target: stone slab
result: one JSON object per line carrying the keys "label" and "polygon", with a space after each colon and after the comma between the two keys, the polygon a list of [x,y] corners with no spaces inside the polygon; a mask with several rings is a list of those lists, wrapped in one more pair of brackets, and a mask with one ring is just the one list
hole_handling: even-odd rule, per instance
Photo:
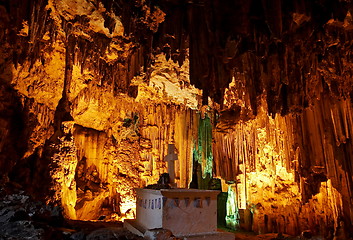
{"label": "stone slab", "polygon": [[233,240],[235,239],[235,235],[231,233],[225,232],[214,232],[216,233],[205,234],[189,236],[181,236],[177,237],[180,238],[184,240],[206,240],[204,239],[211,240]]}
{"label": "stone slab", "polygon": [[[177,237],[184,240],[206,240],[204,239],[211,240],[233,240],[235,239],[235,235],[233,233],[217,231],[217,232],[208,233],[182,236],[175,236]],[[138,224],[138,222],[134,219],[128,219],[124,220],[124,228],[125,228],[131,232],[139,236],[144,237],[144,232],[148,231]]]}
{"label": "stone slab", "polygon": [[143,237],[146,230],[140,225],[139,225],[135,219],[125,219],[124,222],[124,228],[137,235]]}

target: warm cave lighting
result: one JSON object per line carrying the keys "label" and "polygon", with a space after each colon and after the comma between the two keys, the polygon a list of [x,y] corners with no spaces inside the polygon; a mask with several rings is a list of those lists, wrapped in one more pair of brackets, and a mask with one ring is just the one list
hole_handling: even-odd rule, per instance
{"label": "warm cave lighting", "polygon": [[167,239],[191,240],[190,235],[209,240],[260,239],[302,239],[353,240],[353,0],[32,0],[0,0],[0,239],[103,239],[108,238],[135,239],[157,235]]}
{"label": "warm cave lighting", "polygon": [[121,204],[120,210],[122,214],[120,214],[120,216],[116,213],[112,214],[112,219],[118,221],[123,221],[126,219],[134,219],[136,216],[136,199],[134,198],[126,198]]}

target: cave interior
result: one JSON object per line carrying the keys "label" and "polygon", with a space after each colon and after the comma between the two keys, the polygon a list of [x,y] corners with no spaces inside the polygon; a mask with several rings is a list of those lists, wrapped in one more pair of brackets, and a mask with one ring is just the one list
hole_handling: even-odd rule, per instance
{"label": "cave interior", "polygon": [[178,158],[175,162],[175,183],[180,188],[217,189],[222,191],[218,198],[222,215],[218,223],[232,229],[243,229],[257,233],[281,233],[297,236],[304,231],[331,239],[348,239],[353,236],[353,54],[353,3],[349,0],[51,0],[0,0],[0,164],[1,186],[12,186],[49,205],[60,206],[66,219],[89,221],[105,216],[105,220],[118,221],[135,217],[136,188],[142,188],[157,182],[168,169],[165,157],[168,153],[168,144],[173,144]]}

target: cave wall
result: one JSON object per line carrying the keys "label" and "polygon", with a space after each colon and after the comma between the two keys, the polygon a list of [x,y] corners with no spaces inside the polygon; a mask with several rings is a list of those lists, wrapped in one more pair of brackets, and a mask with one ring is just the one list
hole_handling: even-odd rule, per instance
{"label": "cave wall", "polygon": [[[214,31],[216,39],[223,40],[224,46],[220,45],[221,51],[217,54],[212,53],[210,58],[222,59],[230,74],[228,79],[229,85],[225,90],[222,98],[217,126],[214,132],[214,173],[229,182],[228,186],[237,194],[235,201],[241,212],[251,212],[253,217],[252,221],[242,222],[240,226],[259,232],[286,232],[296,235],[308,228],[314,233],[326,236],[338,236],[343,232],[349,233],[352,226],[352,178],[351,107],[352,80],[350,52],[351,52],[351,1],[338,2],[334,1],[303,1],[295,3],[280,1],[249,1],[248,5],[244,4],[240,15],[219,16],[220,21]],[[243,24],[232,26],[225,32],[222,21],[234,19],[244,17]],[[203,8],[212,12],[222,9],[220,5],[210,10],[206,3]],[[205,20],[211,25],[217,21]],[[249,13],[252,17],[245,17],[244,12]],[[349,234],[341,238],[349,238]]]}
{"label": "cave wall", "polygon": [[197,140],[199,116],[197,109],[202,92],[190,85],[187,52],[183,62],[177,63],[171,60],[162,53],[153,54],[147,40],[157,29],[159,23],[164,20],[164,13],[156,7],[137,1],[126,3],[121,7],[116,1],[94,2],[83,0],[79,1],[9,1],[0,3],[1,17],[1,68],[0,72],[1,96],[1,136],[0,143],[2,176],[15,183],[39,199],[63,206],[65,215],[70,218],[86,220],[97,219],[102,215],[118,219],[135,216],[134,188],[156,183],[162,173],[167,172],[167,164],[164,160],[169,142],[175,144],[179,159],[176,163],[176,181],[179,187],[187,187],[191,179],[192,159]]}
{"label": "cave wall", "polygon": [[[220,121],[214,133],[215,142],[213,147],[215,175],[226,180],[238,195],[235,199],[238,208],[253,212],[253,221],[245,227],[258,232],[286,232],[293,235],[297,235],[302,231],[309,229],[315,234],[326,236],[332,236],[340,230],[349,232],[353,218],[351,197],[352,181],[351,139],[352,103],[350,99],[340,100],[333,98],[325,98],[323,94],[311,107],[305,109],[302,113],[290,114],[283,116],[277,114],[273,117],[268,116],[265,102],[265,98],[257,116],[247,121],[239,120],[235,126],[226,121]],[[340,226],[343,221],[344,227]]]}
{"label": "cave wall", "polygon": [[[59,142],[52,144],[53,152],[50,175],[53,180],[51,188],[54,192],[54,197],[49,200],[54,203],[58,201],[64,207],[65,212],[69,218],[86,220],[97,219],[101,216],[110,216],[114,219],[133,218],[135,209],[135,195],[134,188],[146,186],[157,182],[161,174],[167,172],[167,165],[163,158],[167,155],[168,143],[175,143],[179,159],[176,163],[176,183],[181,187],[188,187],[191,177],[193,150],[197,141],[195,137],[197,130],[199,116],[195,111],[174,105],[158,104],[138,104],[121,100],[125,104],[119,107],[119,112],[123,113],[125,118],[115,122],[111,125],[117,127],[118,123],[123,124],[117,133],[112,134],[113,129],[99,130],[79,125],[74,121],[63,121],[64,135],[59,138]],[[133,109],[129,108],[134,104],[139,105]],[[130,111],[131,116],[125,116]]]}

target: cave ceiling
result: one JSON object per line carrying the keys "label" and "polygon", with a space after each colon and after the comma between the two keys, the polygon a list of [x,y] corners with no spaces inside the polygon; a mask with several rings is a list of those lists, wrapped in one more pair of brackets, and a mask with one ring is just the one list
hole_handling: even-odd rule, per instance
{"label": "cave ceiling", "polygon": [[[88,1],[92,7],[98,8],[104,19],[104,23],[94,19],[87,14],[99,14],[90,9],[72,7],[81,1],[18,1],[1,1],[2,21],[1,39],[8,44],[13,54],[2,53],[4,59],[12,58],[13,64],[22,63],[29,58],[32,66],[39,59],[43,59],[43,50],[50,50],[54,40],[62,38],[67,51],[76,50],[75,56],[67,53],[66,60],[67,67],[66,76],[70,70],[70,62],[79,62],[83,66],[95,65],[97,70],[117,91],[131,92],[130,85],[132,77],[137,74],[142,66],[146,72],[153,62],[153,55],[164,52],[167,59],[171,58],[181,66],[188,54],[190,59],[190,82],[203,91],[203,103],[207,105],[208,95],[222,106],[224,102],[224,93],[233,79],[236,90],[232,91],[235,96],[247,92],[249,107],[255,116],[261,98],[265,96],[269,114],[296,112],[310,106],[322,93],[326,93],[331,97],[346,98],[352,94],[352,70],[352,5],[351,1],[284,1],[276,0],[262,1],[258,0],[250,1],[241,0],[237,1],[224,0],[202,1],[170,0],[148,1],[138,0],[130,1],[118,0]],[[115,77],[120,74],[118,69],[124,62],[128,62],[131,68],[126,77]],[[70,7],[60,18],[52,18],[51,11]],[[61,24],[65,32],[62,37],[56,31],[55,21]],[[134,60],[131,53],[139,49],[142,59]],[[117,58],[102,54],[107,50],[121,55]],[[27,23],[27,33],[18,34],[24,27],[23,23]],[[112,49],[110,44],[115,41],[121,48]],[[238,108],[235,103],[224,108]],[[104,25],[104,30],[96,29]]]}
{"label": "cave ceiling", "polygon": [[[211,96],[216,102],[223,103],[224,90],[234,77],[237,92],[240,89],[248,95],[250,107],[255,115],[262,95],[266,95],[268,110],[270,114],[300,111],[311,104],[315,98],[319,98],[321,93],[325,92],[334,97],[348,97],[351,93],[351,62],[350,57],[352,32],[351,3],[347,1],[276,1],[188,1],[179,11],[187,15],[178,21],[173,19],[180,15],[173,7],[166,7],[166,21],[160,25],[168,25],[177,22],[184,22],[184,30],[188,36],[188,41],[190,52],[190,78],[192,83],[203,90],[205,95]],[[169,35],[184,36],[174,32]]]}

